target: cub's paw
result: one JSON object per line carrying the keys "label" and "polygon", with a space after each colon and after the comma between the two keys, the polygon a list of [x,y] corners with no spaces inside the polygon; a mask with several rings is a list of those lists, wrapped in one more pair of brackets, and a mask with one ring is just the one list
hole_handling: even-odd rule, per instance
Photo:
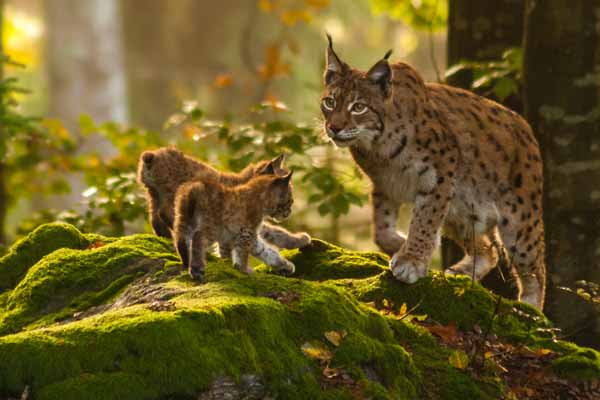
{"label": "cub's paw", "polygon": [[310,245],[312,240],[310,235],[307,233],[303,232],[298,234],[298,238],[297,247],[300,248],[306,247]]}
{"label": "cub's paw", "polygon": [[392,258],[390,262],[390,268],[394,277],[399,280],[411,284],[426,276],[428,270],[427,265],[423,262],[408,256],[397,253]]}
{"label": "cub's paw", "polygon": [[286,261],[280,265],[278,265],[276,270],[274,271],[277,273],[283,275],[291,275],[295,273],[295,265],[291,262],[287,260],[283,260]]}

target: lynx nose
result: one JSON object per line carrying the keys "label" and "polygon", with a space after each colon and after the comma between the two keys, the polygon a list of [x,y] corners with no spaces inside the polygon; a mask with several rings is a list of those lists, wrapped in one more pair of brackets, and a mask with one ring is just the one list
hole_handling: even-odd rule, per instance
{"label": "lynx nose", "polygon": [[336,134],[340,132],[343,128],[340,126],[329,123],[328,122],[327,127],[328,131],[335,135]]}

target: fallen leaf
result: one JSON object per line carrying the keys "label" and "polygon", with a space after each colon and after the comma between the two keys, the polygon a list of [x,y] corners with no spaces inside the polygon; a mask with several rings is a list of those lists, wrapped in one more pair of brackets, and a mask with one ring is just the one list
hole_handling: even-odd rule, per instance
{"label": "fallen leaf", "polygon": [[301,349],[306,356],[312,359],[315,359],[321,361],[329,361],[333,358],[333,354],[326,347],[323,343],[319,342],[307,342],[302,345]]}
{"label": "fallen leaf", "polygon": [[455,350],[449,357],[449,363],[453,366],[458,369],[464,369],[468,366],[469,362],[469,358],[465,352],[460,350]]}
{"label": "fallen leaf", "polygon": [[341,371],[337,368],[333,368],[325,367],[323,370],[323,376],[328,379],[331,379],[336,377],[340,375]]}
{"label": "fallen leaf", "polygon": [[397,314],[397,317],[400,318],[404,317],[407,313],[408,308],[407,307],[406,303],[403,303],[400,308]]}
{"label": "fallen leaf", "polygon": [[463,296],[465,292],[465,288],[463,287],[457,287],[455,288],[454,289],[454,293],[457,297],[461,297]]}
{"label": "fallen leaf", "polygon": [[99,248],[105,245],[106,244],[102,241],[98,240],[96,241],[95,241],[88,246],[88,249],[94,249]]}
{"label": "fallen leaf", "polygon": [[429,331],[437,336],[446,344],[451,343],[455,341],[457,337],[457,329],[455,324],[452,320],[447,326],[441,325],[427,325],[425,326]]}
{"label": "fallen leaf", "polygon": [[328,341],[337,347],[339,346],[342,340],[346,335],[346,331],[329,331],[324,333],[324,335]]}
{"label": "fallen leaf", "polygon": [[220,74],[215,77],[214,84],[217,88],[225,88],[231,85],[233,81],[233,78],[231,74]]}

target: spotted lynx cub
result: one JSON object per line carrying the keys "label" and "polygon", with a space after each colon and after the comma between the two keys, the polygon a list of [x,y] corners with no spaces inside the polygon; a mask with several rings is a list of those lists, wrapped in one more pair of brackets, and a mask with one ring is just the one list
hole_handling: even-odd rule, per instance
{"label": "spotted lynx cub", "polygon": [[[174,219],[174,199],[177,188],[184,183],[194,179],[205,179],[210,178],[231,186],[245,183],[254,176],[266,171],[279,174],[287,172],[283,167],[283,155],[269,161],[263,161],[248,166],[239,173],[228,173],[218,171],[209,165],[186,155],[171,146],[155,150],[143,152],[138,163],[138,180],[146,190],[149,209],[150,222],[156,234],[163,237],[171,238],[171,231]],[[262,223],[259,234],[267,241],[281,248],[297,248],[307,246],[310,242],[310,236],[305,233],[293,234],[282,228],[266,223]],[[220,247],[219,250],[222,256],[226,256],[231,253],[230,249]]]}
{"label": "spotted lynx cub", "polygon": [[184,265],[194,279],[202,279],[205,266],[205,253],[214,242],[224,243],[231,252],[231,257],[236,268],[246,273],[253,273],[252,268],[248,264],[248,255],[253,255],[282,272],[294,273],[294,265],[285,259],[275,250],[258,237],[257,231],[265,215],[283,220],[291,214],[292,201],[291,172],[283,176],[271,174],[253,177],[245,185],[229,186],[212,179],[187,182],[177,190],[175,201],[175,217],[173,233],[175,245]]}
{"label": "spotted lynx cub", "polygon": [[[325,75],[325,89],[321,101],[326,133],[338,147],[348,147],[354,160],[372,182],[372,196],[376,244],[392,258],[390,264],[393,275],[401,281],[412,283],[425,276],[433,250],[438,244],[441,229],[465,250],[465,258],[446,272],[453,274],[465,274],[480,279],[496,266],[499,256],[495,242],[503,244],[518,276],[519,299],[542,310],[545,290],[544,231],[542,219],[542,166],[538,144],[529,125],[521,116],[499,104],[464,90],[437,83],[425,83],[413,68],[403,63],[388,64],[389,52],[367,72],[353,69],[336,55],[329,37]],[[415,204],[407,238],[396,230],[398,207],[405,202]]]}

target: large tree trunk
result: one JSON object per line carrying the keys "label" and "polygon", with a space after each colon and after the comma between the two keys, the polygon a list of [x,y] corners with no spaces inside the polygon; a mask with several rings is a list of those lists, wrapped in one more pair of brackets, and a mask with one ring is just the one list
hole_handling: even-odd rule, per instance
{"label": "large tree trunk", "polygon": [[[5,165],[2,159],[0,159],[0,246],[6,245],[5,228],[6,216],[8,205],[5,177]],[[3,39],[2,34],[3,30],[4,4],[4,0],[0,0],[0,54],[3,54]],[[3,78],[3,64],[0,62],[0,82]],[[2,125],[0,125],[0,140],[5,140],[2,130]]]}
{"label": "large tree trunk", "polygon": [[47,54],[49,78],[49,115],[60,119],[70,131],[77,129],[79,116],[84,112],[100,122],[110,120],[124,123],[127,118],[126,89],[123,56],[121,48],[121,28],[117,0],[46,0],[46,12],[48,23]]}
{"label": "large tree trunk", "polygon": [[[499,60],[507,48],[520,46],[522,42],[524,6],[522,0],[496,0],[492,2],[476,0],[449,0],[447,59],[449,67],[464,60],[477,61]],[[501,265],[484,279],[483,284],[497,293],[513,298],[516,294],[516,286],[510,279],[509,269],[505,265]],[[445,269],[460,260],[463,255],[462,250],[450,240],[443,239],[442,246],[442,263]],[[450,78],[448,83],[462,88],[469,89],[473,79],[471,71],[464,71]],[[521,112],[521,101],[516,95],[505,100],[504,104],[516,111]]]}
{"label": "large tree trunk", "polygon": [[526,115],[538,137],[544,161],[545,194],[544,199],[544,220],[546,229],[547,261],[550,287],[548,292],[546,312],[568,334],[575,334],[574,339],[588,345],[599,345],[600,323],[597,317],[582,308],[576,308],[576,299],[556,287],[569,286],[578,280],[600,282],[600,222],[600,126],[597,115],[588,115],[591,111],[600,109],[597,78],[591,80],[600,59],[598,26],[600,22],[597,3],[590,1],[549,0],[544,2],[529,1],[527,5],[524,70]]}

